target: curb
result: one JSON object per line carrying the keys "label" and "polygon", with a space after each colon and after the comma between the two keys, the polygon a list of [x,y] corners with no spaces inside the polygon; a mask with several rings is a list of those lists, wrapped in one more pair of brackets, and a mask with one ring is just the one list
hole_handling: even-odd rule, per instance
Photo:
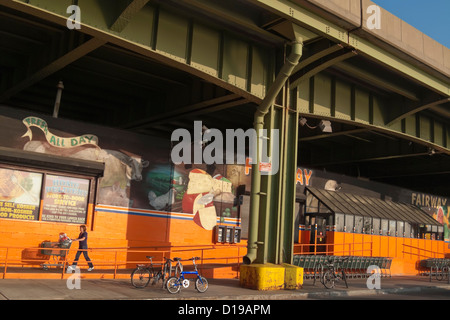
{"label": "curb", "polygon": [[175,297],[171,298],[166,297],[162,298],[153,298],[150,300],[294,300],[314,298],[321,299],[319,298],[325,299],[328,297],[352,297],[376,295],[409,293],[420,292],[431,290],[446,290],[450,291],[450,285],[442,285],[440,286],[418,286],[381,289],[367,289],[345,290],[331,290],[316,292],[305,292],[285,293],[263,294],[229,296],[217,296],[195,297],[189,297],[179,298]]}

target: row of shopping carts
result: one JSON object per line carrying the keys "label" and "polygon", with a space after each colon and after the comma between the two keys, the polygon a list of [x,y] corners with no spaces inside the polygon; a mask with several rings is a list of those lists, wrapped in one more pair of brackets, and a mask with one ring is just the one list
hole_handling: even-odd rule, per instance
{"label": "row of shopping carts", "polygon": [[331,262],[336,266],[336,270],[344,270],[347,278],[366,278],[372,274],[367,272],[370,266],[374,266],[378,267],[381,277],[391,277],[391,270],[392,258],[388,257],[375,257],[353,256],[339,256],[317,255],[294,255],[293,264],[304,269],[304,279],[312,279],[318,275],[321,268],[325,265]]}

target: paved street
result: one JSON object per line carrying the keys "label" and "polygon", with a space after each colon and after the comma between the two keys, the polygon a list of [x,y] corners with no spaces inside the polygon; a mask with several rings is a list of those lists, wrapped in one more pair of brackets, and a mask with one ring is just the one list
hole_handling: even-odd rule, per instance
{"label": "paved street", "polygon": [[129,280],[117,280],[85,279],[81,278],[77,286],[73,280],[23,279],[6,279],[0,280],[0,299],[7,300],[295,300],[318,299],[366,299],[370,298],[379,299],[403,299],[406,295],[412,297],[434,297],[438,299],[450,299],[450,285],[445,281],[431,281],[426,277],[403,277],[381,278],[381,290],[368,290],[366,279],[348,279],[349,289],[342,284],[338,284],[335,289],[327,289],[318,281],[314,286],[312,280],[306,280],[302,289],[292,290],[259,291],[240,287],[238,279],[209,279],[209,289],[204,293],[198,293],[192,284],[177,294],[171,294],[160,287],[149,286],[143,289],[137,289],[132,286]]}
{"label": "paved street", "polygon": [[[10,300],[1,302],[2,310],[12,309],[12,311],[20,310],[21,315],[35,315],[36,308],[21,308],[24,300],[30,301],[44,310],[56,310],[53,306],[61,306],[62,299],[66,302],[63,307],[69,308],[87,305],[90,317],[99,316],[103,318],[107,316],[115,317],[118,310],[126,310],[130,306],[142,310],[142,314],[155,308],[164,310],[165,315],[172,319],[183,318],[187,316],[197,319],[205,318],[212,319],[237,319],[253,315],[260,319],[279,319],[280,315],[295,315],[310,310],[321,312],[333,312],[337,314],[351,310],[361,304],[366,311],[414,316],[417,309],[410,305],[416,300],[426,300],[430,301],[450,299],[450,284],[433,280],[431,283],[427,277],[395,277],[381,279],[381,290],[368,290],[365,279],[349,279],[349,289],[341,285],[333,289],[327,289],[320,283],[313,284],[312,280],[306,280],[302,289],[294,290],[258,291],[239,287],[239,279],[211,279],[209,289],[204,293],[198,293],[192,285],[177,294],[171,294],[159,287],[149,287],[142,289],[135,289],[128,280],[81,279],[79,288],[68,289],[75,284],[63,280],[30,280],[6,279],[0,280],[0,300]],[[383,300],[410,300],[407,307],[395,308],[391,306],[384,308],[378,303]],[[378,301],[373,305],[371,301]]]}

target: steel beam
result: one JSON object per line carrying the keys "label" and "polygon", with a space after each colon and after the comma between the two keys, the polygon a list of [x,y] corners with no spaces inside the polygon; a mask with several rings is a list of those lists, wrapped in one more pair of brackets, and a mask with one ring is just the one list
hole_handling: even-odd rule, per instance
{"label": "steel beam", "polygon": [[416,93],[393,82],[370,73],[357,67],[351,65],[345,62],[343,62],[336,64],[336,68],[344,71],[351,75],[351,76],[359,78],[369,83],[382,88],[388,91],[392,91],[413,101],[419,101],[419,98]]}
{"label": "steel beam", "polygon": [[110,29],[113,31],[118,32],[120,33],[128,24],[131,20],[149,1],[150,0],[128,0],[125,2],[127,2],[124,9],[123,10],[111,26]]}
{"label": "steel beam", "polygon": [[303,137],[299,138],[299,141],[302,142],[311,141],[330,138],[344,135],[346,136],[350,136],[356,134],[370,131],[370,130],[366,128],[361,128],[363,129],[355,129],[330,133],[323,134],[311,136],[312,137]]}
{"label": "steel beam", "polygon": [[291,77],[295,77],[298,72],[306,67],[311,64],[319,60],[320,59],[325,57],[344,48],[342,44],[337,44],[325,49],[319,51],[319,52],[315,53],[308,57],[300,61],[298,65],[295,68],[293,72],[293,76]]}
{"label": "steel beam", "polygon": [[[448,122],[445,117],[445,112],[441,118],[436,110],[437,105],[427,105],[432,102],[439,103],[448,101],[434,93],[429,96],[424,104],[410,104],[410,109],[402,110],[401,104],[405,102],[392,99],[387,99],[371,90],[364,87],[325,73],[319,73],[308,81],[299,82],[297,89],[300,94],[294,99],[299,106],[301,115],[307,118],[312,117],[345,123],[358,126],[374,132],[404,139],[433,148],[441,152],[450,153],[447,135]],[[400,121],[391,121],[398,117]],[[428,107],[431,112],[425,112]],[[446,111],[443,108],[437,110]]]}
{"label": "steel beam", "polygon": [[[197,18],[191,19],[171,10],[168,6],[147,5],[135,13],[133,18],[120,33],[108,29],[117,19],[117,10],[106,1],[95,1],[79,0],[78,4],[81,9],[81,27],[79,31],[158,62],[199,77],[211,83],[237,94],[251,102],[259,104],[262,100],[270,83],[273,79],[273,60],[275,55],[274,40],[279,44],[285,40],[275,36],[264,30],[259,34],[257,44],[250,38],[253,34],[239,35],[221,30],[205,24]],[[10,8],[60,25],[65,27],[68,16],[63,14],[60,3],[47,0],[43,2],[35,1],[28,2],[16,0],[0,0],[0,4]],[[215,10],[213,4],[204,2],[201,6],[208,5],[212,6],[211,10]],[[260,35],[267,35],[267,43],[263,44],[265,37]],[[245,25],[245,21],[240,21],[239,26]],[[44,2],[45,7],[41,6]]]}
{"label": "steel beam", "polygon": [[63,55],[44,67],[23,79],[19,82],[8,88],[0,94],[0,103],[6,100],[17,93],[42,80],[81,58],[105,44],[106,42],[105,40],[94,38],[92,38],[79,46]]}
{"label": "steel beam", "polygon": [[354,51],[343,50],[341,53],[331,57],[327,60],[318,64],[309,70],[302,74],[300,70],[297,74],[292,76],[292,80],[293,80],[290,84],[290,88],[292,89],[296,87],[303,81],[305,81],[322,71],[323,71],[332,66],[338,63],[353,57],[358,54]]}
{"label": "steel beam", "polygon": [[450,83],[443,81],[412,64],[402,59],[373,43],[339,26],[300,6],[289,0],[280,0],[276,1],[268,0],[247,0],[286,19],[296,24],[310,29],[315,33],[334,41],[338,43],[343,43],[357,49],[359,53],[381,64],[387,68],[395,71],[410,79],[435,91],[435,92],[450,96]]}
{"label": "steel beam", "polygon": [[424,102],[420,103],[416,103],[416,106],[408,107],[407,110],[396,116],[392,119],[387,122],[385,126],[390,126],[396,122],[406,118],[419,112],[430,108],[438,105],[446,103],[450,101],[450,98],[443,98],[433,101]]}
{"label": "steel beam", "polygon": [[200,112],[211,112],[211,108],[221,108],[221,109],[247,103],[247,101],[243,99],[240,99],[239,95],[235,94],[230,94],[228,95],[204,101],[191,105],[179,108],[175,110],[156,115],[142,120],[124,125],[123,128],[143,128],[151,126],[157,122],[166,121],[171,121],[178,118],[192,115],[196,115]]}

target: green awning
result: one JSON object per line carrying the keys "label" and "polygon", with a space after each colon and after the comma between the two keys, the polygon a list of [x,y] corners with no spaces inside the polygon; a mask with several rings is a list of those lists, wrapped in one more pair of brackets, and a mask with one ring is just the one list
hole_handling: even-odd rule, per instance
{"label": "green awning", "polygon": [[311,187],[307,187],[306,191],[310,193],[334,213],[348,214],[376,218],[400,221],[419,224],[443,226],[420,208],[408,204],[385,200],[371,197],[336,191],[329,191]]}

